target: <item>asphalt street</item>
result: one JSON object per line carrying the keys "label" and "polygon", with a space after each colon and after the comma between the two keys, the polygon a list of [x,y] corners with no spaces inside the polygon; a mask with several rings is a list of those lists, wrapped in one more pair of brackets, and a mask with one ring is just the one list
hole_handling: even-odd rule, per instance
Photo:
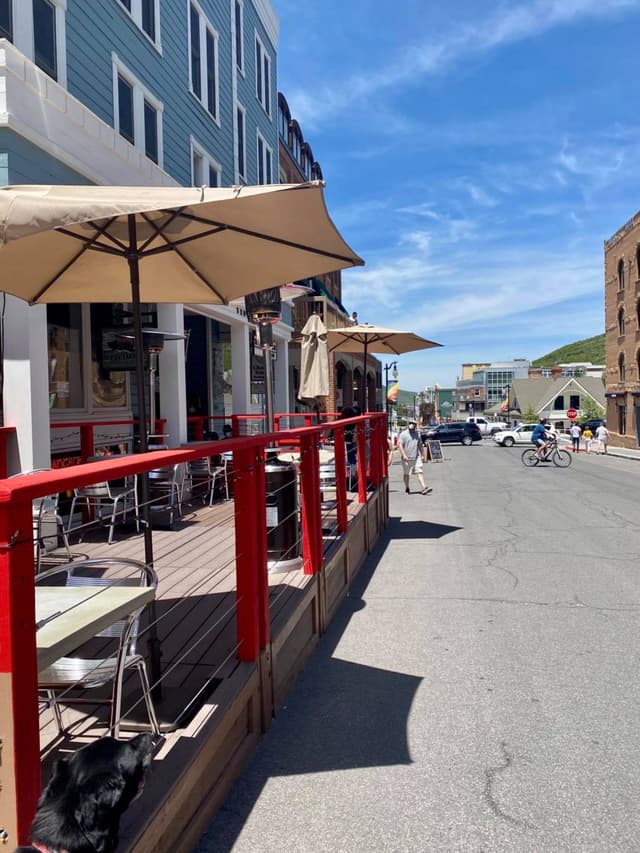
{"label": "asphalt street", "polygon": [[547,466],[526,470],[519,461],[522,448],[504,449],[486,441],[481,445],[444,447],[445,461],[424,468],[432,495],[404,494],[399,463],[391,468],[390,523],[255,756],[197,848],[198,853],[361,853],[421,853],[462,851],[472,853],[602,853],[640,850],[640,514],[638,504],[640,467],[635,460],[578,454],[568,470]]}

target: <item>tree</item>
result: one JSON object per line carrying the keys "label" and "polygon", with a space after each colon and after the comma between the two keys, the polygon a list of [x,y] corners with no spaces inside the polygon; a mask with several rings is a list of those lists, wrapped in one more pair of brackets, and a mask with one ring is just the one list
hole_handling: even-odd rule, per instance
{"label": "tree", "polygon": [[530,423],[534,422],[538,420],[538,414],[530,404],[527,410],[523,414],[523,422]]}
{"label": "tree", "polygon": [[604,408],[589,396],[583,396],[581,403],[581,419],[584,420],[604,417]]}

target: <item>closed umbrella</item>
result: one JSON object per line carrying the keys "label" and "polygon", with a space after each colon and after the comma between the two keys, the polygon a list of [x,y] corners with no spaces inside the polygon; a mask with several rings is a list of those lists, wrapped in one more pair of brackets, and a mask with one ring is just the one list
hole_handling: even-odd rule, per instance
{"label": "closed umbrella", "polygon": [[[133,310],[141,449],[147,450],[143,345],[140,302],[225,304],[250,292],[364,263],[344,241],[326,212],[321,181],[298,184],[218,188],[75,186],[11,186],[0,188],[0,290],[34,303],[131,302]],[[151,532],[148,520],[148,484],[146,476],[141,478],[141,497],[145,510],[145,558],[148,565],[153,563]]]}
{"label": "closed umbrella", "polygon": [[368,388],[366,380],[367,369],[366,365],[368,352],[387,355],[398,355],[409,352],[441,346],[443,345],[424,338],[412,332],[395,330],[368,324],[361,324],[328,330],[328,342],[330,352],[336,352],[363,353],[363,371],[365,379],[365,411],[369,409]]}
{"label": "closed umbrella", "polygon": [[329,395],[329,368],[327,334],[327,330],[319,314],[312,314],[307,321],[301,332],[302,337],[301,350],[301,373],[299,395],[300,399],[314,399]]}

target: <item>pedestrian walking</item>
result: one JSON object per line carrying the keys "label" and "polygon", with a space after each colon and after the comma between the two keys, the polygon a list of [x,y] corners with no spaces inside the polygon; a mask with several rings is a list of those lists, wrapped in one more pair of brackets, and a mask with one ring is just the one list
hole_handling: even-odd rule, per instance
{"label": "pedestrian walking", "polygon": [[599,448],[598,452],[601,453],[607,454],[607,446],[608,442],[609,432],[606,426],[606,421],[604,419],[596,431],[596,438],[599,443]]}
{"label": "pedestrian walking", "polygon": [[410,420],[406,429],[401,432],[398,439],[398,447],[403,468],[403,476],[406,494],[410,494],[410,487],[409,483],[411,474],[415,474],[421,487],[421,494],[426,495],[432,492],[431,488],[426,486],[423,475],[424,448],[415,420]]}
{"label": "pedestrian walking", "polygon": [[572,441],[573,448],[573,452],[579,452],[580,446],[580,439],[582,434],[582,430],[578,424],[574,422],[570,429],[570,433]]}
{"label": "pedestrian walking", "polygon": [[592,434],[591,430],[588,425],[584,430],[582,435],[585,443],[585,450],[587,454],[590,453],[591,447],[592,438]]}

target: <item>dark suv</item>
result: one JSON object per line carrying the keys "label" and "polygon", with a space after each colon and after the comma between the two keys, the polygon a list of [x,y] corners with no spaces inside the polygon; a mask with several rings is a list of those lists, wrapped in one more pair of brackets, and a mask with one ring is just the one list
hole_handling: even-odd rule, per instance
{"label": "dark suv", "polygon": [[603,422],[604,418],[593,418],[585,421],[579,424],[580,427],[583,433],[587,426],[588,426],[594,435],[597,429]]}
{"label": "dark suv", "polygon": [[474,442],[482,440],[482,434],[479,426],[473,423],[459,422],[453,422],[440,425],[429,429],[421,435],[423,442],[429,440],[437,440],[443,443],[460,442],[466,446],[470,446]]}

